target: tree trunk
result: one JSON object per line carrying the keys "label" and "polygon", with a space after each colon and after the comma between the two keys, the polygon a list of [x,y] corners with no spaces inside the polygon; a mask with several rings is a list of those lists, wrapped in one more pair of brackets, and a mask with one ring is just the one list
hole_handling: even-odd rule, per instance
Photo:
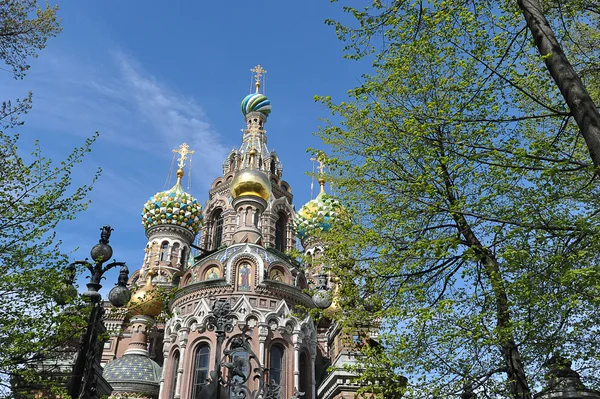
{"label": "tree trunk", "polygon": [[517,0],[518,5],[521,9],[539,52],[543,58],[549,72],[558,87],[570,110],[588,147],[593,163],[596,167],[600,166],[600,114],[592,99],[586,90],[579,76],[575,71],[564,53],[548,21],[542,11],[538,0]]}
{"label": "tree trunk", "polygon": [[[451,215],[458,227],[461,235],[479,258],[490,281],[495,300],[498,342],[500,346],[500,351],[504,359],[510,392],[513,399],[532,399],[533,395],[529,387],[522,359],[513,335],[508,298],[498,262],[491,250],[482,244],[462,213],[452,212]],[[458,202],[454,186],[445,162],[440,162],[444,180],[446,195],[451,209]],[[441,155],[445,154],[443,148],[441,148]]]}

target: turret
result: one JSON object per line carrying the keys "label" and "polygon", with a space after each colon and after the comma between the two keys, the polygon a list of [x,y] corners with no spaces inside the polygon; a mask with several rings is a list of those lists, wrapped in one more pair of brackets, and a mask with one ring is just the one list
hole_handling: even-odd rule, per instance
{"label": "turret", "polygon": [[183,189],[181,182],[184,172],[183,168],[188,154],[194,153],[185,142],[174,153],[180,154],[178,161],[177,180],[174,186],[169,190],[158,192],[145,203],[142,213],[142,222],[148,238],[143,265],[140,272],[132,275],[132,282],[137,282],[137,279],[144,277],[149,271],[153,271],[155,275],[155,283],[166,286],[173,285],[173,279],[185,269],[191,252],[191,246],[195,237],[202,225],[202,208],[198,201]]}

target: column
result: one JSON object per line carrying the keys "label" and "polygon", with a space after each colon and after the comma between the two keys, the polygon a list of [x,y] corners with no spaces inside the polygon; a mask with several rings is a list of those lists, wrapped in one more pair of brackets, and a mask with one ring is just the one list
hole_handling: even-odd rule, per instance
{"label": "column", "polygon": [[177,378],[174,398],[179,399],[181,396],[181,391],[182,377],[184,369],[184,364],[188,337],[189,329],[188,327],[182,327],[179,331],[179,336],[180,358],[179,363],[177,371]]}
{"label": "column", "polygon": [[264,323],[260,323],[259,326],[259,359],[261,366],[265,366],[266,362],[265,355],[265,343],[268,337],[269,329],[268,324]]}
{"label": "column", "polygon": [[299,334],[299,332],[295,332],[292,337],[292,341],[294,349],[294,388],[299,390],[299,379],[300,375],[299,364],[300,349],[302,341],[302,339]]}
{"label": "column", "polygon": [[[312,394],[311,399],[316,399],[316,382],[315,367],[316,353],[316,349],[311,348],[310,354],[310,358],[311,380],[311,386]],[[316,342],[315,345],[316,347]]]}
{"label": "column", "polygon": [[163,365],[161,375],[158,399],[162,398],[165,383],[166,375],[166,371],[169,366],[168,354],[171,346],[172,346],[172,341],[167,342],[166,337],[165,338],[165,343],[163,347],[163,360],[164,358]]}

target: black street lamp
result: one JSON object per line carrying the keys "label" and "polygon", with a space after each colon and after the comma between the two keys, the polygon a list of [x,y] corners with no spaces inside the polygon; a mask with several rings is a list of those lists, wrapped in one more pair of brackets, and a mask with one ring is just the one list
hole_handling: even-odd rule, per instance
{"label": "black street lamp", "polygon": [[128,278],[128,269],[124,262],[114,262],[104,265],[112,256],[113,251],[108,241],[113,230],[110,226],[106,225],[101,228],[101,237],[99,243],[92,248],[90,254],[94,263],[90,263],[87,259],[70,264],[74,270],[76,264],[85,266],[91,273],[90,280],[86,285],[88,290],[82,294],[92,302],[92,309],[87,327],[82,339],[81,346],[76,359],[67,389],[72,399],[94,399],[98,398],[96,385],[97,381],[94,365],[101,353],[102,349],[98,340],[98,336],[104,333],[105,329],[102,321],[104,310],[99,291],[102,287],[100,282],[105,272],[117,266],[121,266],[118,282],[108,295],[110,302],[116,307],[121,307],[129,301],[131,294],[126,285]]}

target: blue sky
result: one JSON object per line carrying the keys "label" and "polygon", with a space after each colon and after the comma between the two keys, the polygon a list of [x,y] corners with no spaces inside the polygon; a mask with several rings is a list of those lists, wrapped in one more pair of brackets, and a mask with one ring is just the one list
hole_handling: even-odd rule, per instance
{"label": "blue sky", "polygon": [[[362,74],[368,71],[368,64],[342,59],[342,43],[337,40],[334,29],[323,22],[327,18],[349,20],[339,5],[325,0],[242,2],[204,2],[112,1],[92,2],[74,0],[58,2],[64,31],[48,43],[24,80],[16,82],[9,73],[0,73],[3,100],[23,97],[31,90],[34,96],[33,110],[23,118],[25,125],[18,128],[24,155],[35,139],[39,139],[45,155],[59,161],[96,131],[101,134],[89,155],[74,176],[74,184],[89,182],[96,168],[101,167],[103,172],[91,195],[92,205],[74,221],[62,224],[59,233],[65,251],[72,251],[72,259],[84,259],[98,239],[100,225],[109,224],[115,229],[111,240],[116,260],[127,262],[132,272],[141,266],[146,238],[141,224],[140,211],[147,198],[163,188],[171,163],[173,148],[186,141],[194,150],[191,193],[203,203],[207,200],[208,185],[221,173],[221,164],[228,151],[241,143],[241,129],[246,126],[238,105],[250,89],[251,75],[249,69],[259,63],[267,70],[266,93],[272,103],[273,111],[266,126],[269,149],[277,151],[284,165],[284,178],[292,187],[296,209],[310,199],[310,177],[305,174],[312,167],[306,147],[323,147],[313,134],[322,123],[319,118],[328,116],[328,110],[313,100],[314,95],[330,95],[336,100],[344,100],[348,89],[357,85]],[[116,282],[116,271],[109,275],[103,293]]]}

